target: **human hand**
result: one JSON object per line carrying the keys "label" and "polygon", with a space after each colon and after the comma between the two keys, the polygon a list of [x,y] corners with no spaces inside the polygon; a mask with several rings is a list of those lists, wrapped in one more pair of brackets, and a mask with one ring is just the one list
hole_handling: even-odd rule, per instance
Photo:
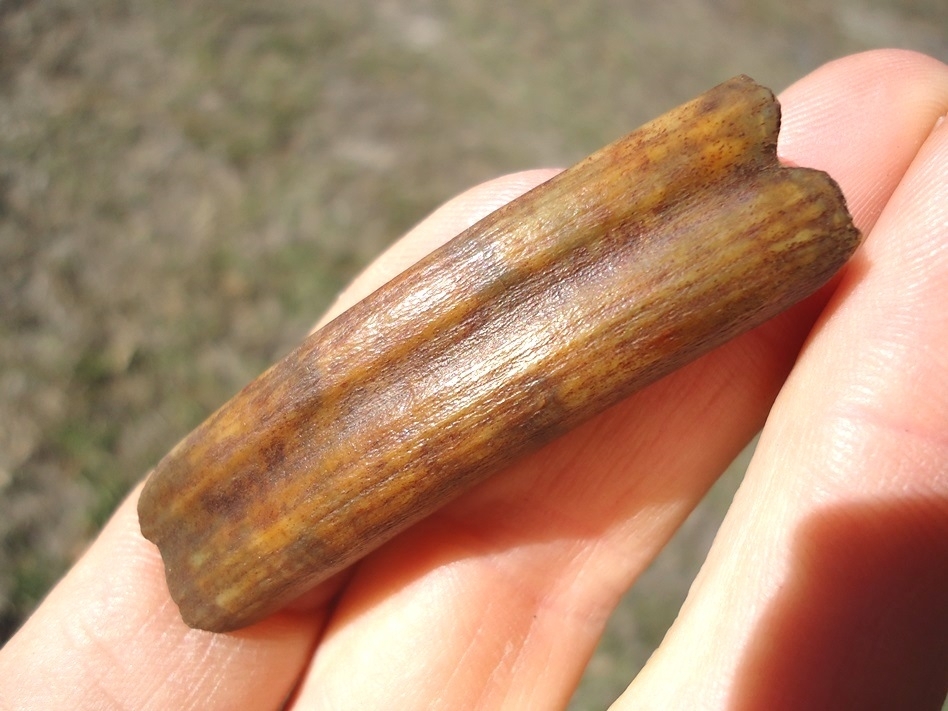
{"label": "human hand", "polygon": [[[615,708],[762,709],[938,708],[948,685],[948,310],[948,122],[936,123],[948,110],[948,67],[914,54],[880,52],[848,58],[815,72],[784,92],[780,155],[785,161],[826,170],[840,183],[866,242],[836,283],[783,315],[639,393],[470,492],[285,610],[245,630],[221,635],[188,629],[168,596],[160,556],[138,531],[135,489],[88,552],[0,654],[0,708],[260,709],[287,708],[547,709],[565,706],[614,605],[749,438],[768,420],[750,469],[679,618],[662,645]],[[338,312],[489,211],[552,175],[541,171],[496,180],[457,198],[420,225],[365,272],[332,308]]]}

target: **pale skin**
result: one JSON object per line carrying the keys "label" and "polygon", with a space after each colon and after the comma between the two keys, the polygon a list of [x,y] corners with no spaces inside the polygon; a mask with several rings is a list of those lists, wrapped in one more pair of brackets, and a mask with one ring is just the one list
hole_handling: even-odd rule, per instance
{"label": "pale skin", "polygon": [[[188,629],[168,596],[158,551],[139,535],[135,489],[95,543],[0,654],[0,708],[73,709],[331,709],[556,709],[567,704],[612,608],[749,438],[764,427],[754,460],[674,627],[613,709],[938,709],[948,686],[948,120],[948,66],[916,54],[887,51],[850,57],[817,70],[783,93],[784,126],[778,151],[784,161],[827,170],[840,184],[866,241],[838,279],[803,304],[640,393],[475,489],[286,610],[235,634],[214,634]],[[538,170],[493,181],[454,199],[401,240],[339,297],[332,316],[486,213],[553,174]]]}

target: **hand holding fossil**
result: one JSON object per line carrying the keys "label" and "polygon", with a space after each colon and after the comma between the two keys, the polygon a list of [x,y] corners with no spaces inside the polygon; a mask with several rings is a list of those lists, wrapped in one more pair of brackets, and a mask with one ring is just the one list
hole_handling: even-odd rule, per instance
{"label": "hand holding fossil", "polygon": [[[93,547],[0,655],[0,706],[259,709],[277,706],[296,689],[291,707],[404,708],[557,708],[566,703],[615,601],[655,555],[726,464],[767,419],[755,460],[676,626],[616,708],[859,708],[868,705],[933,709],[944,691],[948,526],[944,433],[948,415],[948,324],[944,317],[948,262],[945,206],[948,202],[948,129],[936,121],[948,110],[948,67],[916,55],[881,51],[828,65],[785,92],[780,156],[790,163],[826,170],[839,182],[866,242],[839,280],[793,309],[632,397],[469,492],[371,554],[351,574],[330,579],[283,611],[239,632],[220,635],[188,629],[168,596],[161,559],[138,532],[135,491]],[[346,307],[434,246],[550,174],[528,174],[496,181],[457,199],[413,231],[341,299]]]}

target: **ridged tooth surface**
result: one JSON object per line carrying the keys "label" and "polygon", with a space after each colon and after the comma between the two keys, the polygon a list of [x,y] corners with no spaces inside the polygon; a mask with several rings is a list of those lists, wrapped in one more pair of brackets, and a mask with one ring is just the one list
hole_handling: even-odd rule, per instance
{"label": "ridged tooth surface", "polygon": [[141,495],[139,511],[142,533],[158,545],[165,563],[169,588],[188,625],[221,632],[253,623],[356,560],[507,463],[729,339],[763,322],[818,289],[846,261],[860,241],[837,185],[823,172],[780,166],[775,156],[780,110],[770,91],[740,76],[638,129],[485,218],[308,338],[201,425],[158,464]]}

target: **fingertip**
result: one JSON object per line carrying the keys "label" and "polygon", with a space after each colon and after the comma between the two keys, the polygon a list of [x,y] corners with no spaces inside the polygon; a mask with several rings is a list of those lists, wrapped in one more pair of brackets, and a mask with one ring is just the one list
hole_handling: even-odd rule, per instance
{"label": "fingertip", "polygon": [[948,66],[933,58],[913,51],[886,49],[857,54],[829,63],[794,84],[780,95],[784,114],[777,151],[783,161],[827,171],[841,186],[857,224],[864,232],[872,227],[908,166],[938,120],[948,109]]}

